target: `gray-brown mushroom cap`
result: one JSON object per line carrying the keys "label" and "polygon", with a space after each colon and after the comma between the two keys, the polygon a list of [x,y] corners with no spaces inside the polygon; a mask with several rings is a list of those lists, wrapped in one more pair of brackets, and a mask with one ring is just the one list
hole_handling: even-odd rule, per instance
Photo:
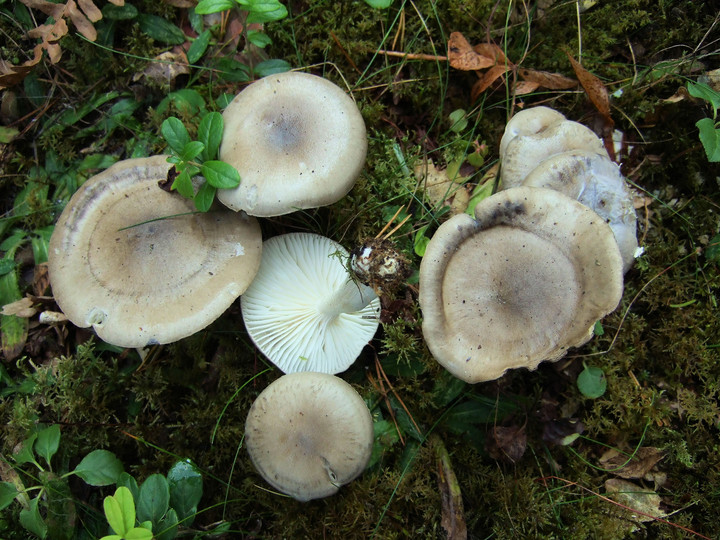
{"label": "gray-brown mushroom cap", "polygon": [[543,106],[537,106],[522,110],[513,115],[506,125],[499,147],[500,157],[505,154],[507,147],[511,140],[520,135],[524,136],[538,134],[554,124],[561,121],[566,120],[565,116],[561,113],[551,108]]}
{"label": "gray-brown mushroom cap", "polygon": [[73,195],[56,224],[49,246],[49,270],[54,299],[71,322],[80,327],[93,327],[100,338],[109,343],[125,347],[141,347],[151,344],[172,342],[197,332],[219,317],[246,288],[259,268],[261,256],[261,233],[256,219],[226,209],[196,214],[193,202],[175,193],[169,193],[158,187],[158,181],[165,180],[170,167],[166,155],[122,161],[90,179]]}
{"label": "gray-brown mushroom cap", "polygon": [[364,164],[367,147],[365,124],[353,100],[340,88],[326,79],[305,73],[289,72],[269,76],[254,82],[237,95],[224,112],[224,134],[219,157],[234,166],[240,172],[241,180],[238,188],[218,191],[218,199],[233,210],[244,210],[250,215],[267,217],[285,214],[300,209],[312,208],[334,203],[350,191]]}
{"label": "gray-brown mushroom cap", "polygon": [[359,476],[368,464],[373,446],[373,423],[369,410],[361,397],[348,383],[333,375],[308,372],[299,372],[282,376],[266,388],[257,398],[250,409],[245,426],[245,444],[253,464],[266,481],[280,491],[302,501],[326,497],[337,492],[339,488]]}
{"label": "gray-brown mushroom cap", "polygon": [[423,315],[423,333],[427,344],[436,360],[458,378],[471,383],[499,378],[507,369],[523,367],[534,370],[542,360],[555,360],[563,356],[569,347],[579,346],[591,338],[595,321],[616,309],[622,295],[622,260],[611,229],[596,213],[573,199],[549,189],[522,187],[498,192],[475,207],[475,219],[463,214],[452,218],[440,226],[428,245],[420,267],[420,304]]}

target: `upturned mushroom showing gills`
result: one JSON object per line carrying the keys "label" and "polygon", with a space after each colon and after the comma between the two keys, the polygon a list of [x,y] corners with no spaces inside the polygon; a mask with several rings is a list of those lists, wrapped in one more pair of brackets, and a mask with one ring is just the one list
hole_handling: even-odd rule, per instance
{"label": "upturned mushroom showing gills", "polygon": [[246,288],[259,268],[262,244],[260,229],[256,219],[227,210],[196,213],[192,201],[159,188],[158,181],[165,180],[170,166],[166,155],[121,161],[90,179],[74,194],[59,218],[49,244],[49,270],[53,294],[59,306],[72,323],[80,327],[93,327],[98,336],[106,342],[123,347],[141,347],[172,342],[197,332],[219,317]]}
{"label": "upturned mushroom showing gills", "polygon": [[245,444],[253,464],[265,480],[278,490],[302,502],[329,496],[360,475],[367,465],[371,456],[374,438],[372,417],[363,399],[349,384],[337,377],[328,374],[304,372],[284,375],[268,386],[257,398],[250,409],[245,426]]}
{"label": "upturned mushroom showing gills", "polygon": [[312,371],[335,374],[345,370],[352,364],[375,333],[379,324],[380,300],[370,287],[353,281],[344,263],[348,257],[347,250],[329,238],[309,233],[292,233],[271,238],[264,243],[260,268],[254,280],[240,299],[243,319],[250,337],[263,354],[284,372]]}
{"label": "upturned mushroom showing gills", "polygon": [[568,348],[582,345],[592,337],[594,322],[615,309],[621,299],[623,284],[622,260],[611,229],[594,211],[563,194],[544,188],[520,187],[499,192],[480,202],[475,209],[475,219],[465,214],[456,215],[441,225],[430,241],[420,267],[420,304],[423,315],[423,332],[427,345],[436,360],[458,378],[472,383],[500,378],[506,370],[523,367],[534,370],[542,360],[556,360],[565,355]]}
{"label": "upturned mushroom showing gills", "polygon": [[267,217],[285,214],[301,209],[313,208],[334,203],[347,194],[354,184],[364,164],[367,147],[366,128],[360,112],[352,99],[340,88],[326,79],[305,73],[289,72],[267,76],[251,84],[236,96],[223,113],[224,133],[219,158],[235,166],[243,180],[236,189],[218,190],[218,199],[233,210],[245,210],[250,215]]}

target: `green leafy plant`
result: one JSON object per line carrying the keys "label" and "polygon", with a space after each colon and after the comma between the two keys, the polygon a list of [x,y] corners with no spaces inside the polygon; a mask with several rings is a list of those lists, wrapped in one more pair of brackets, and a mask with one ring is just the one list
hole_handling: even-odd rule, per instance
{"label": "green leafy plant", "polygon": [[[193,199],[198,210],[204,212],[209,209],[214,199],[217,189],[229,189],[239,186],[240,176],[236,169],[227,163],[216,159],[223,133],[223,116],[217,112],[209,112],[203,117],[198,128],[198,140],[192,140],[185,125],[176,117],[166,118],[161,127],[161,131],[173,154],[167,160],[175,165],[176,176],[171,187],[187,198]],[[193,178],[201,173],[205,180],[196,191]]]}
{"label": "green leafy plant", "polygon": [[[288,14],[287,8],[277,0],[201,0],[195,8],[195,13],[205,15],[229,10],[235,7],[239,7],[243,10],[247,12],[247,24],[265,23],[284,19]],[[247,30],[247,37],[248,41],[261,48],[263,48],[272,42],[265,32],[258,30]]]}
{"label": "green leafy plant", "polygon": [[136,515],[135,502],[131,492],[126,486],[120,486],[116,490],[114,495],[106,497],[103,505],[106,518],[110,526],[116,534],[104,536],[101,540],[151,540],[153,536],[151,526],[151,522],[147,521],[140,524],[140,527],[135,527]]}
{"label": "green leafy plant", "polygon": [[687,82],[687,89],[691,96],[705,100],[712,106],[713,114],[713,118],[704,118],[700,120],[695,124],[699,131],[699,138],[703,146],[709,162],[720,162],[720,121],[717,114],[720,107],[720,92],[713,89],[706,84],[698,82],[699,83]]}
{"label": "green leafy plant", "polygon": [[607,380],[602,369],[598,367],[585,365],[583,370],[579,375],[576,382],[579,391],[587,398],[594,399],[601,397],[606,392],[607,386]]}

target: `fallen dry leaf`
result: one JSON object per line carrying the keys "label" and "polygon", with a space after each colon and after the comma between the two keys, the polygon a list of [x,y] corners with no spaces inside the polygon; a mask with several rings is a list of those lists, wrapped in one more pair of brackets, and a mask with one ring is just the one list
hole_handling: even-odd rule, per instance
{"label": "fallen dry leaf", "polygon": [[33,303],[31,299],[27,297],[25,297],[12,303],[6,304],[2,307],[2,315],[14,315],[23,318],[28,318],[34,316],[37,310],[33,307]]}
{"label": "fallen dry leaf", "polygon": [[527,446],[527,436],[524,425],[522,426],[494,426],[486,442],[486,448],[489,455],[495,459],[508,461],[515,464],[523,455]]}
{"label": "fallen dry leaf", "polygon": [[576,75],[578,80],[592,103],[609,124],[613,125],[614,123],[610,115],[609,95],[607,89],[600,79],[585,69],[581,64],[576,61],[570,53],[565,51]]}
{"label": "fallen dry leaf", "polygon": [[432,435],[433,445],[437,458],[437,480],[442,502],[441,517],[441,525],[445,532],[447,540],[467,540],[467,527],[465,522],[462,495],[457,478],[453,470],[449,455],[444,445],[439,437]]}
{"label": "fallen dry leaf", "polygon": [[646,522],[654,520],[656,518],[662,518],[668,515],[659,507],[661,500],[660,496],[652,490],[644,488],[626,480],[620,479],[608,479],[605,483],[606,492],[610,495],[612,499],[629,508],[630,516],[632,520],[639,522]]}
{"label": "fallen dry leaf", "polygon": [[578,81],[560,74],[524,68],[518,68],[518,76],[524,80],[530,82],[538,83],[538,86],[552,90],[559,90],[572,88],[578,85]]}
{"label": "fallen dry leaf", "polygon": [[481,56],[493,59],[495,64],[505,64],[511,67],[514,65],[506,56],[500,47],[493,43],[481,43],[473,46],[473,50]]}
{"label": "fallen dry leaf", "polygon": [[506,72],[510,70],[510,66],[499,64],[492,67],[484,73],[482,77],[474,84],[471,93],[471,98],[473,102],[491,85],[499,78],[503,76]]}
{"label": "fallen dry leaf", "polygon": [[132,80],[137,81],[143,78],[143,77],[157,84],[164,85],[173,85],[175,79],[180,75],[189,74],[190,70],[186,54],[179,46],[171,51],[164,52],[155,57],[149,65],[141,72],[135,74]]}
{"label": "fallen dry leaf", "polygon": [[416,177],[421,184],[425,193],[433,206],[441,205],[445,205],[449,206],[451,215],[458,214],[464,212],[467,207],[469,199],[469,192],[463,184],[465,178],[456,173],[450,177],[447,169],[437,168],[432,160],[428,160],[427,163],[422,162],[415,166],[414,171]]}
{"label": "fallen dry leaf", "polygon": [[519,96],[528,94],[533,92],[540,87],[539,83],[531,81],[518,81],[515,85],[513,89],[514,95]]}
{"label": "fallen dry leaf", "polygon": [[478,54],[463,35],[461,32],[451,32],[448,42],[448,59],[451,66],[456,69],[467,71],[483,69],[491,66],[495,64],[495,59]]}
{"label": "fallen dry leaf", "polygon": [[614,449],[610,449],[603,454],[599,459],[599,464],[605,469],[613,474],[626,479],[637,479],[644,478],[655,465],[664,457],[658,448],[651,447],[641,447],[635,453],[634,457],[629,461],[629,456]]}

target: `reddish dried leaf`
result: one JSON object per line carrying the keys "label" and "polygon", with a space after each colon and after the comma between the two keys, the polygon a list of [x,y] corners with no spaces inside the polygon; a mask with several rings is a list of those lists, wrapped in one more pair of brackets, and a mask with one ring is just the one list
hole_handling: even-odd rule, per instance
{"label": "reddish dried leaf", "polygon": [[495,64],[494,58],[489,58],[481,55],[474,51],[473,48],[466,39],[460,32],[452,32],[448,41],[448,57],[451,67],[461,70],[475,70],[487,68]]}
{"label": "reddish dried leaf", "polygon": [[600,457],[599,462],[601,466],[617,476],[628,479],[635,479],[644,478],[647,473],[664,457],[658,448],[650,447],[642,447],[637,449],[632,459],[625,454],[613,449],[609,449]]}
{"label": "reddish dried leaf", "polygon": [[471,92],[471,98],[473,102],[491,85],[499,78],[503,76],[511,67],[498,64],[492,67],[483,74],[483,75],[474,85]]}
{"label": "reddish dried leaf", "polygon": [[495,43],[481,43],[473,46],[473,50],[481,56],[493,59],[496,64],[505,64],[512,67],[513,63],[509,61],[503,51]]}
{"label": "reddish dried leaf", "polygon": [[36,265],[33,275],[32,287],[33,291],[36,296],[42,296],[46,292],[50,285],[48,263],[47,262]]}
{"label": "reddish dried leaf", "polygon": [[600,113],[608,122],[612,122],[610,115],[609,95],[607,89],[600,79],[593,75],[574,59],[570,53],[565,51],[579,81],[592,103]]}
{"label": "reddish dried leaf", "polygon": [[527,442],[527,435],[525,430],[525,426],[511,426],[507,427],[499,426],[494,426],[492,431],[486,442],[486,448],[490,456],[496,459],[503,459],[515,463],[520,459],[526,450]]}
{"label": "reddish dried leaf", "polygon": [[12,65],[4,60],[0,59],[0,89],[5,89],[15,85],[22,81],[39,61],[41,57],[41,50],[39,49],[35,59],[29,61],[19,66]]}
{"label": "reddish dried leaf", "polygon": [[68,14],[79,33],[89,40],[94,42],[97,37],[97,33],[92,23],[78,8],[74,0],[68,0],[66,7],[66,13]]}
{"label": "reddish dried leaf", "polygon": [[124,6],[124,0],[107,0],[112,4],[118,6]]}
{"label": "reddish dried leaf", "polygon": [[60,18],[53,24],[44,24],[33,29],[28,32],[28,36],[32,38],[41,38],[45,42],[55,42],[67,34],[68,30],[68,26],[64,19]]}
{"label": "reddish dried leaf", "polygon": [[441,525],[445,532],[447,540],[466,540],[468,536],[466,522],[464,518],[464,510],[461,490],[456,476],[453,470],[449,455],[444,445],[439,437],[432,437],[438,462],[437,472],[438,484],[442,502]]}
{"label": "reddish dried leaf", "polygon": [[58,20],[62,15],[65,8],[64,4],[58,4],[46,1],[47,0],[20,0],[23,4],[30,8],[38,10]]}
{"label": "reddish dried leaf", "polygon": [[536,83],[541,87],[553,90],[559,90],[571,88],[577,86],[578,82],[577,80],[566,77],[560,74],[523,68],[519,68],[518,74],[523,80]]}
{"label": "reddish dried leaf", "polygon": [[92,0],[78,0],[78,4],[80,8],[85,15],[90,21],[95,22],[99,21],[102,17],[102,13],[95,5]]}
{"label": "reddish dried leaf", "polygon": [[519,96],[529,94],[533,92],[542,85],[538,83],[533,81],[517,81],[514,87],[514,95]]}

